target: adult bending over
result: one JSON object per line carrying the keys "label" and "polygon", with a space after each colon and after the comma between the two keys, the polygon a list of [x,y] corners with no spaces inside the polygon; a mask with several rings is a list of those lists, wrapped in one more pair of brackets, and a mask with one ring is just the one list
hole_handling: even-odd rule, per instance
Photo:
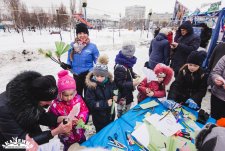
{"label": "adult bending over", "polygon": [[[65,125],[61,123],[57,128],[57,124],[63,121],[63,116],[58,117],[50,113],[46,113],[43,107],[50,105],[52,100],[56,98],[58,90],[56,86],[56,82],[53,76],[49,75],[43,77],[40,73],[33,71],[26,71],[19,74],[7,84],[6,91],[0,94],[0,146],[0,150],[4,150],[1,147],[6,142],[12,140],[12,137],[24,140],[28,134],[38,145],[46,143],[54,136],[63,133],[68,133],[72,128],[71,122]],[[51,126],[55,126],[55,129],[42,132],[40,125]]]}

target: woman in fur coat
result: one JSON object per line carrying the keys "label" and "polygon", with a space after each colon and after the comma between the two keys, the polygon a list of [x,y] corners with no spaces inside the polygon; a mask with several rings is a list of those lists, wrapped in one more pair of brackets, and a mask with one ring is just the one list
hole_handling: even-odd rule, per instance
{"label": "woman in fur coat", "polygon": [[[1,147],[6,142],[12,140],[12,137],[24,140],[28,134],[38,145],[46,143],[52,138],[56,135],[63,133],[68,133],[72,128],[72,123],[68,121],[68,124],[64,125],[62,123],[57,127],[57,124],[63,121],[63,116],[58,117],[50,113],[46,113],[43,107],[50,105],[52,100],[56,98],[58,90],[56,84],[54,77],[50,75],[44,76],[37,72],[33,71],[26,71],[19,74],[7,84],[6,91],[0,94],[0,146],[0,150],[4,150]],[[51,126],[56,127],[55,129],[42,132],[40,125]]]}
{"label": "woman in fur coat", "polygon": [[[98,132],[107,125],[111,122],[114,121],[115,116],[115,112],[113,106],[112,108],[113,102],[114,101],[116,101],[116,96],[115,92],[116,88],[114,83],[112,74],[108,71],[108,66],[107,68],[108,61],[108,57],[106,56],[101,56],[98,58],[98,62],[94,68],[92,72],[91,72],[87,75],[86,80],[87,89],[85,97],[87,104],[88,107],[92,114],[92,117],[93,123],[96,129],[96,132]],[[113,110],[113,112],[110,111]]]}

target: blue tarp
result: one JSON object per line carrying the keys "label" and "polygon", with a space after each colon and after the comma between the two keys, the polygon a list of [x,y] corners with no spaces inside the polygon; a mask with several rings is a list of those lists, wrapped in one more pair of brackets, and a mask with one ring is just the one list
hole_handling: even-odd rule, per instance
{"label": "blue tarp", "polygon": [[[109,139],[108,141],[108,136],[113,136],[115,132],[118,134],[118,141],[127,146],[129,151],[134,150],[138,150],[140,149],[137,145],[129,146],[127,141],[126,138],[125,132],[128,131],[132,132],[133,131],[137,121],[142,122],[143,119],[145,114],[143,114],[148,112],[146,111],[150,111],[150,109],[135,111],[135,113],[132,109],[130,110],[120,118],[116,120],[107,126],[99,132],[90,138],[85,142],[81,145],[83,146],[90,147],[101,147],[108,148],[110,149],[111,147],[112,146],[108,145]],[[168,110],[161,104],[154,108],[154,113],[158,113],[159,114],[166,110]],[[192,113],[197,117],[197,112],[189,108],[185,107],[184,107],[186,110]],[[148,98],[144,100],[140,103],[146,103],[149,101],[157,99],[155,98]],[[215,120],[211,118],[209,118],[207,122],[215,123]],[[195,122],[201,127],[203,127],[203,125],[199,123]],[[138,108],[141,106],[137,105],[133,108]]]}
{"label": "blue tarp", "polygon": [[216,24],[215,29],[213,31],[210,44],[208,50],[207,56],[204,62],[203,63],[203,67],[206,68],[208,67],[208,63],[211,55],[217,43],[218,38],[221,28],[221,20],[222,22],[225,14],[225,8],[224,8],[220,11],[219,15],[218,20]]}

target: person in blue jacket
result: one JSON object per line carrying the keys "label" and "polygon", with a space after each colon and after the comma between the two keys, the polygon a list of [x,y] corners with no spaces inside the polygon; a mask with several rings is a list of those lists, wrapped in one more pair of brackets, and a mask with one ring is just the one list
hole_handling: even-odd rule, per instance
{"label": "person in blue jacket", "polygon": [[149,68],[153,70],[158,63],[162,63],[168,65],[169,65],[169,61],[170,47],[169,40],[168,42],[167,38],[169,31],[170,30],[166,28],[162,28],[159,32],[159,33],[151,42],[151,44],[149,50]]}
{"label": "person in blue jacket", "polygon": [[75,41],[71,43],[71,47],[68,52],[67,64],[63,63],[61,65],[62,68],[65,69],[71,69],[73,73],[73,76],[76,81],[77,87],[77,93],[82,96],[84,96],[83,94],[83,90],[85,95],[86,90],[85,79],[87,74],[93,69],[94,63],[96,63],[96,61],[99,55],[99,52],[96,45],[90,42],[89,36],[89,32],[87,26],[83,23],[79,23],[76,27],[76,36]]}

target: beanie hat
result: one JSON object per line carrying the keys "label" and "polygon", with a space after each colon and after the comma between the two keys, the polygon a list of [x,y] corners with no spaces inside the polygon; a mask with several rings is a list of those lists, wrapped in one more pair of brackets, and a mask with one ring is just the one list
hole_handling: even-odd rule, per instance
{"label": "beanie hat", "polygon": [[85,33],[89,35],[89,32],[86,24],[82,23],[80,23],[76,25],[76,34],[81,33],[81,32]]}
{"label": "beanie hat", "polygon": [[123,42],[121,53],[125,56],[129,58],[132,58],[134,56],[135,50],[135,46],[133,42],[129,41],[130,42]]}
{"label": "beanie hat", "polygon": [[187,63],[189,63],[201,66],[203,62],[207,55],[208,54],[204,51],[192,51],[189,55],[187,59]]}
{"label": "beanie hat", "polygon": [[196,139],[196,148],[201,151],[209,151],[207,150],[214,151],[222,151],[225,147],[225,142],[224,144],[225,138],[225,128],[223,127],[215,127],[217,126],[213,124],[209,126],[208,125],[203,129],[200,132],[197,136]]}
{"label": "beanie hat", "polygon": [[57,97],[58,91],[56,84],[56,82],[55,78],[51,75],[47,75],[45,76],[41,76],[35,79],[31,82],[31,92],[34,97],[39,101],[51,101]]}
{"label": "beanie hat", "polygon": [[64,92],[62,91],[73,89],[75,90],[76,88],[76,83],[74,79],[75,78],[72,78],[69,74],[67,70],[63,70],[59,72],[58,75],[58,79],[59,77],[58,82],[58,89],[59,93]]}
{"label": "beanie hat", "polygon": [[95,66],[93,70],[93,75],[96,75],[94,76],[98,75],[106,77],[110,76],[109,75],[108,69],[107,65],[109,60],[108,61],[108,56],[106,55],[102,55],[101,57],[100,55],[97,61],[97,64]]}
{"label": "beanie hat", "polygon": [[167,36],[169,33],[171,31],[167,28],[163,28],[158,32],[164,34]]}
{"label": "beanie hat", "polygon": [[173,72],[172,68],[169,68],[171,67],[164,65],[166,64],[159,63],[155,66],[154,71],[158,78],[159,77],[163,77],[164,78],[163,82],[165,86],[166,85],[169,84],[173,76]]}

